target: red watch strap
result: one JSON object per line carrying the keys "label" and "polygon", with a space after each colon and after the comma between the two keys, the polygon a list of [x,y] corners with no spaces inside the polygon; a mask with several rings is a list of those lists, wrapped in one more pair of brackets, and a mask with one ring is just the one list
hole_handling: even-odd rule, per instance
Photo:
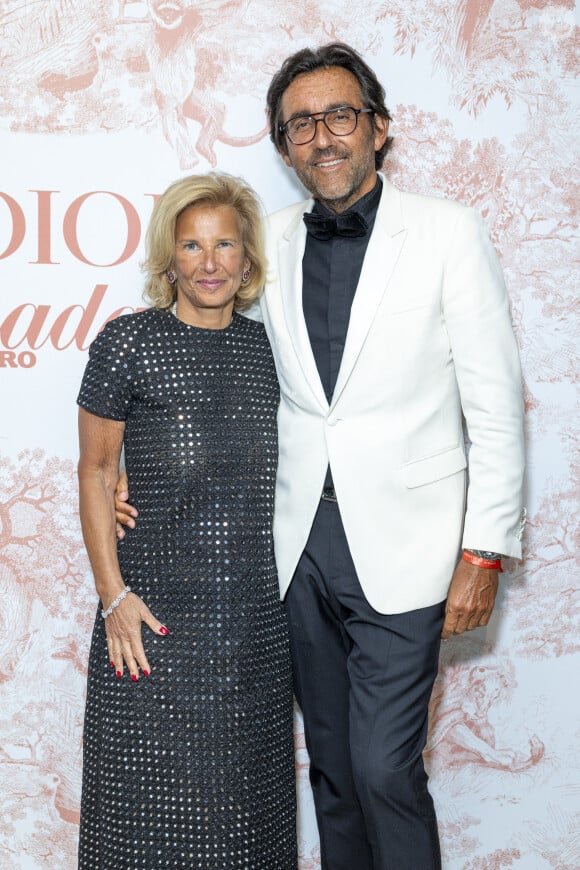
{"label": "red watch strap", "polygon": [[503,574],[501,559],[495,560],[490,560],[482,558],[464,549],[462,556],[462,559],[479,567],[495,570]]}

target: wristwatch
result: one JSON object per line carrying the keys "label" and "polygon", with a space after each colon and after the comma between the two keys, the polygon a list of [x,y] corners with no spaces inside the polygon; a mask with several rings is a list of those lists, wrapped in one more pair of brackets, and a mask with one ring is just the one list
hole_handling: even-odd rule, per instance
{"label": "wristwatch", "polygon": [[502,554],[497,553],[489,551],[480,550],[468,548],[465,548],[467,552],[469,552],[480,558],[492,561],[501,560]]}

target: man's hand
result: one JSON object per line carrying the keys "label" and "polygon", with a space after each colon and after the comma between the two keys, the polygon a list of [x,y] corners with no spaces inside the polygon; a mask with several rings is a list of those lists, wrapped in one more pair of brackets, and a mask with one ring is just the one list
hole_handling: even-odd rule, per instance
{"label": "man's hand", "polygon": [[441,637],[445,639],[488,624],[493,608],[498,586],[498,572],[492,569],[480,567],[461,559],[455,570],[451,583],[447,599],[445,619]]}
{"label": "man's hand", "polygon": [[128,480],[126,472],[122,471],[116,484],[115,497],[116,527],[117,539],[122,540],[125,536],[125,531],[124,526],[133,529],[135,528],[135,519],[138,515],[138,511],[128,503],[129,494],[128,489]]}

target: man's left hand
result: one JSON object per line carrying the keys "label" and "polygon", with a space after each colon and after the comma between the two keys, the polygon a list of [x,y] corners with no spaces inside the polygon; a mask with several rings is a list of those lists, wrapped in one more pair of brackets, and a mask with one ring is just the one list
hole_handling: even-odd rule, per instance
{"label": "man's left hand", "polygon": [[447,599],[444,625],[441,636],[445,639],[488,624],[493,608],[498,586],[498,571],[480,567],[460,559],[453,575]]}

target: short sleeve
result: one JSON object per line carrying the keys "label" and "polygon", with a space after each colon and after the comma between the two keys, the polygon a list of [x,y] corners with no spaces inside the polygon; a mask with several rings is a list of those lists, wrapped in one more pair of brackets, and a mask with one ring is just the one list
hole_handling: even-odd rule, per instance
{"label": "short sleeve", "polygon": [[103,330],[94,340],[89,349],[89,358],[85,369],[79,394],[77,400],[78,405],[98,416],[119,421],[125,421],[130,411],[133,392],[133,379],[132,375],[134,346],[132,331],[128,322],[132,316],[124,316],[108,323]]}

